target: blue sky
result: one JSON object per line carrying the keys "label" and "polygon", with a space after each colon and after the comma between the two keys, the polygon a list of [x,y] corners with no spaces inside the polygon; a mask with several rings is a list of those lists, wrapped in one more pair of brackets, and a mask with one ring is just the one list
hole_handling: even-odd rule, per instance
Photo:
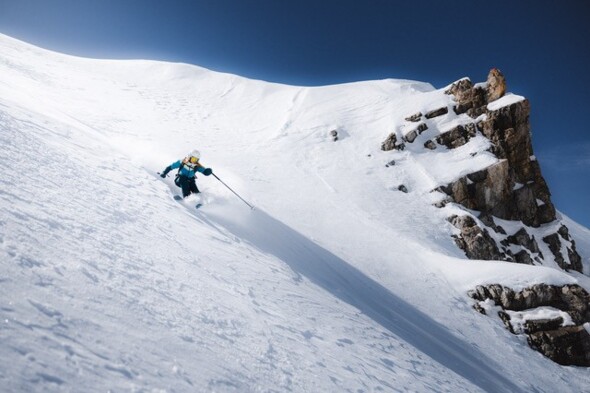
{"label": "blue sky", "polygon": [[216,70],[269,81],[309,86],[375,79],[396,78],[426,81],[439,88],[466,75],[475,81],[484,81],[490,68],[497,67],[505,73],[510,91],[526,96],[532,103],[531,121],[534,148],[558,209],[590,228],[590,126],[585,118],[590,109],[590,1],[508,1],[450,0],[446,1],[344,0],[216,0],[206,1],[192,0],[0,0],[0,32],[46,48],[75,55],[102,58],[143,58],[185,62]]}

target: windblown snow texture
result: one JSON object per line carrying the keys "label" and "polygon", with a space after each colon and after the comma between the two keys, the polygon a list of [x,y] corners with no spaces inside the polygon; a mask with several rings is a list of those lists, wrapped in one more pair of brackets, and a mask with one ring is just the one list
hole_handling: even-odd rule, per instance
{"label": "windblown snow texture", "polygon": [[[559,366],[535,352],[494,319],[475,313],[465,291],[481,283],[499,283],[517,288],[540,282],[560,284],[577,282],[589,289],[588,278],[545,267],[467,260],[450,238],[454,230],[442,212],[432,206],[432,188],[494,162],[485,139],[478,136],[457,150],[382,152],[379,143],[413,111],[449,105],[451,97],[425,83],[395,79],[312,88],[278,85],[214,72],[190,65],[145,61],[115,61],[82,59],[49,52],[0,35],[0,385],[3,391],[208,391],[236,392],[267,391],[326,392],[330,391],[545,392],[579,392],[588,389],[587,369]],[[177,203],[171,196],[176,186],[153,175],[196,147],[203,153],[202,162],[258,209],[252,211],[213,177],[198,177],[203,207],[195,210],[196,199]],[[590,255],[590,231],[565,218],[584,258]],[[466,120],[459,116],[436,122],[440,131]],[[397,191],[402,183],[409,193]],[[338,130],[336,143],[330,131]]]}

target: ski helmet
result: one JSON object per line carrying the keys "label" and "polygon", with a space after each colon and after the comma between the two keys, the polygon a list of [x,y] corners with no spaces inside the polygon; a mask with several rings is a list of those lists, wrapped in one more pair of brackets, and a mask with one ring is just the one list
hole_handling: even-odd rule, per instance
{"label": "ski helmet", "polygon": [[200,159],[200,152],[198,150],[194,150],[190,152],[188,156],[190,157],[188,158],[192,157],[196,157],[194,158]]}

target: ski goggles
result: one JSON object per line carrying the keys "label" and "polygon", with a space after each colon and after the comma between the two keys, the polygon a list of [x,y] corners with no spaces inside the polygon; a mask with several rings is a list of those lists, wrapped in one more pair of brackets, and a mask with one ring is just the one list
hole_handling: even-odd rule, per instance
{"label": "ski goggles", "polygon": [[199,160],[199,158],[195,157],[190,157],[189,160],[191,163],[196,164]]}

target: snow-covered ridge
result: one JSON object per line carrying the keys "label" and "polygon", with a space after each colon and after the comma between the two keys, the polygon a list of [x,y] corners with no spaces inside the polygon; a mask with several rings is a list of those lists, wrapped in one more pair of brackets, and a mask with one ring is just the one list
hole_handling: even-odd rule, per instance
{"label": "snow-covered ridge", "polygon": [[[450,238],[455,231],[446,220],[446,213],[433,206],[432,188],[496,161],[492,156],[469,154],[486,149],[486,140],[475,138],[460,148],[431,154],[416,143],[394,157],[397,164],[386,168],[393,156],[380,150],[380,143],[390,132],[399,132],[409,124],[403,119],[417,110],[425,112],[450,103],[450,97],[426,83],[390,79],[314,88],[269,84],[188,65],[146,61],[112,61],[81,59],[46,51],[0,35],[0,317],[0,379],[8,391],[71,391],[82,385],[90,391],[120,390],[213,391],[393,391],[400,389],[419,391],[583,391],[588,370],[560,367],[516,341],[496,320],[473,313],[466,291],[480,284],[496,283],[521,288],[538,283],[577,283],[589,289],[588,278],[545,267],[467,260]],[[202,162],[258,208],[252,212],[212,177],[198,177],[204,207],[198,211],[171,200],[173,185],[153,175],[195,147],[202,151]],[[590,255],[587,229],[568,223],[582,255]],[[459,116],[452,120],[432,119],[430,130],[418,137],[431,137],[464,120]],[[411,193],[398,192],[399,184],[407,185]],[[338,142],[331,141],[331,130],[338,130]]]}

